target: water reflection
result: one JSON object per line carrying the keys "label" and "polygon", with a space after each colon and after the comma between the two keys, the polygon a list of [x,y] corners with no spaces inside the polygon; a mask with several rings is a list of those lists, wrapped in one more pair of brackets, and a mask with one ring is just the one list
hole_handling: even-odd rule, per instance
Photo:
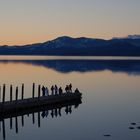
{"label": "water reflection", "polygon": [[[19,132],[19,118],[21,121],[21,126],[24,127],[25,122],[23,121],[27,120],[23,118],[26,116],[31,117],[32,119],[32,124],[38,123],[37,124],[39,129],[41,126],[41,119],[45,119],[49,117],[54,118],[61,117],[65,114],[68,115],[72,113],[72,109],[76,109],[82,103],[80,98],[79,100],[69,101],[66,103],[62,103],[51,105],[44,106],[31,109],[22,110],[22,111],[8,113],[4,114],[0,114],[0,131],[3,135],[3,140],[6,140],[6,129],[5,122],[8,118],[9,120],[10,129],[14,129],[13,127],[15,127],[15,132],[18,134]],[[37,117],[37,122],[35,122],[35,117]]]}
{"label": "water reflection", "polygon": [[140,73],[140,60],[0,60],[0,63],[22,63],[34,65],[41,66],[55,70],[62,73],[67,73],[75,71],[78,72],[85,72],[96,71],[100,71],[109,70],[113,72],[123,72],[129,74],[139,75]]}

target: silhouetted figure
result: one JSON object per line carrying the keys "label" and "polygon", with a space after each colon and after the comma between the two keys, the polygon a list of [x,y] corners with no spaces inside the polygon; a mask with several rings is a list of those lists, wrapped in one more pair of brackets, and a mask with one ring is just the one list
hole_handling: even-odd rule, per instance
{"label": "silhouetted figure", "polygon": [[76,88],[75,93],[80,93],[78,89],[79,88]]}
{"label": "silhouetted figure", "polygon": [[59,95],[62,95],[63,91],[61,87],[59,89]]}
{"label": "silhouetted figure", "polygon": [[45,89],[45,95],[48,96],[49,95],[49,91],[47,87]]}
{"label": "silhouetted figure", "polygon": [[45,96],[45,87],[43,85],[42,90],[42,95]]}
{"label": "silhouetted figure", "polygon": [[69,88],[69,92],[73,93],[72,92],[72,84],[70,82]]}
{"label": "silhouetted figure", "polygon": [[65,88],[66,93],[70,92],[69,91],[69,86],[67,84]]}
{"label": "silhouetted figure", "polygon": [[54,86],[52,86],[51,89],[51,94],[54,95]]}
{"label": "silhouetted figure", "polygon": [[54,88],[55,88],[55,94],[56,96],[58,92],[58,88],[56,84]]}

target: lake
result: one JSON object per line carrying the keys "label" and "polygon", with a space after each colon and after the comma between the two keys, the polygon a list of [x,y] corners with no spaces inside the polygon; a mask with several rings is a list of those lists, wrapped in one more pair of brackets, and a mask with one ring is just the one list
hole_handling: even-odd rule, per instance
{"label": "lake", "polygon": [[[10,118],[4,120],[5,130],[3,127],[3,121],[0,122],[0,139],[13,140],[17,139],[22,140],[32,139],[35,140],[45,139],[54,140],[54,139],[61,140],[104,140],[108,139],[115,140],[140,140],[140,58],[118,57],[62,57],[30,56],[0,56],[0,85],[6,84],[6,100],[9,100],[9,96],[10,85],[12,84],[15,90],[16,86],[21,87],[23,82],[25,85],[25,98],[28,98],[32,96],[32,85],[34,82],[37,87],[39,84],[47,86],[50,90],[51,86],[56,84],[64,89],[66,85],[72,83],[74,91],[77,88],[83,93],[82,98],[82,103],[76,107],[73,105],[70,112],[66,112],[66,108],[62,107],[61,114],[58,113],[53,116],[51,111],[47,112],[43,112],[28,114],[24,115],[24,123],[22,116],[12,118],[12,126],[11,123]],[[35,89],[35,96],[37,96],[37,89]],[[5,131],[5,136],[3,136],[3,131]]]}

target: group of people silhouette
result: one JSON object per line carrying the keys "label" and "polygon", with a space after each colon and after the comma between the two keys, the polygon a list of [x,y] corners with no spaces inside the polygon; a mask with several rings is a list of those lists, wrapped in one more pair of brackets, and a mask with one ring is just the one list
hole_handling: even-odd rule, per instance
{"label": "group of people silhouette", "polygon": [[[59,87],[56,85],[52,85],[51,88],[51,95],[62,95],[63,94],[63,90],[62,87],[57,88]],[[42,86],[42,96],[48,96],[49,95],[49,91],[48,87]],[[66,85],[65,90],[66,93],[72,93],[72,84],[71,83],[68,85]],[[78,87],[77,89],[76,87],[75,93],[79,93]]]}

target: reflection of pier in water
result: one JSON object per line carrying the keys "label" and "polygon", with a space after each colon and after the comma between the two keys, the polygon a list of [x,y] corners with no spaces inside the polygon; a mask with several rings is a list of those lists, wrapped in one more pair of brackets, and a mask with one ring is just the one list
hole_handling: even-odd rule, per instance
{"label": "reflection of pier in water", "polygon": [[[52,105],[42,106],[36,108],[28,109],[20,111],[9,113],[7,113],[3,115],[1,113],[0,118],[0,131],[3,135],[3,139],[5,140],[6,138],[5,121],[6,119],[10,119],[9,120],[10,129],[14,129],[12,128],[15,127],[15,130],[17,134],[19,131],[18,125],[19,123],[19,119],[21,119],[21,124],[23,128],[24,126],[24,121],[25,123],[24,119],[25,115],[30,116],[32,116],[32,123],[35,124],[35,117],[37,114],[37,123],[38,127],[41,127],[41,117],[42,119],[45,118],[50,117],[54,118],[55,117],[59,117],[63,116],[62,111],[63,109],[65,112],[65,114],[70,114],[72,113],[72,109],[77,108],[78,108],[78,106],[82,103],[81,100],[82,99],[76,100],[63,103],[56,104]],[[15,124],[13,124],[13,121],[15,121]]]}
{"label": "reflection of pier in water", "polygon": [[[39,96],[35,97],[35,85],[33,82],[32,93],[32,97],[27,99],[24,99],[24,84],[22,84],[21,89],[21,99],[18,99],[19,92],[18,87],[16,87],[15,96],[15,101],[12,96],[13,94],[13,87],[11,84],[10,89],[10,101],[5,101],[6,87],[6,86],[4,83],[2,90],[0,86],[0,101],[3,101],[1,102],[0,103],[0,133],[2,130],[3,138],[4,140],[6,139],[5,120],[9,119],[10,121],[10,129],[14,128],[13,127],[13,120],[15,120],[15,130],[17,134],[19,130],[18,125],[18,119],[20,116],[22,126],[24,126],[24,118],[26,114],[29,118],[29,116],[32,115],[32,123],[35,124],[35,114],[37,114],[38,119],[38,127],[42,126],[41,125],[41,117],[44,118],[50,116],[53,118],[56,117],[63,115],[61,113],[62,109],[64,109],[67,115],[72,113],[72,108],[76,108],[82,103],[81,100],[81,93],[62,93],[61,95],[57,94],[58,95],[54,95],[44,96],[46,97],[41,96],[41,85],[38,85],[38,95]],[[1,90],[2,92],[2,97],[1,94]]]}

